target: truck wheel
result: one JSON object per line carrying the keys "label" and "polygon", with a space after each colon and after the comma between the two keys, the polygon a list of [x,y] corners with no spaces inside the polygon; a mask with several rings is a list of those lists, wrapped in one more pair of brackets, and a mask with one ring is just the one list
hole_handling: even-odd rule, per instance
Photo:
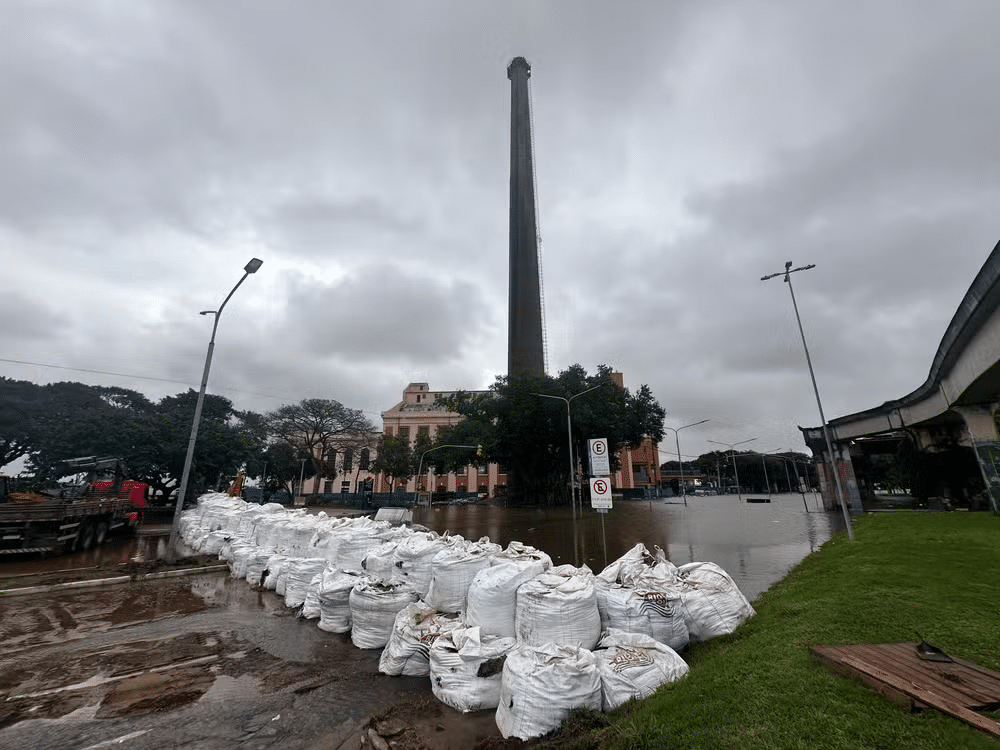
{"label": "truck wheel", "polygon": [[109,528],[107,521],[102,521],[97,524],[95,534],[95,541],[96,545],[102,545],[107,536]]}
{"label": "truck wheel", "polygon": [[90,550],[94,543],[95,539],[95,529],[94,525],[90,523],[87,523],[81,527],[78,543],[78,549],[85,551]]}

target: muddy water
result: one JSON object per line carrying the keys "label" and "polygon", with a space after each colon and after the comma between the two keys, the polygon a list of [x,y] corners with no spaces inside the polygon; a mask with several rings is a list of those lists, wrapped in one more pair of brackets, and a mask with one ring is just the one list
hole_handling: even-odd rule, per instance
{"label": "muddy water", "polygon": [[449,505],[415,508],[413,520],[441,533],[447,530],[473,540],[485,536],[504,546],[514,539],[546,551],[556,564],[586,564],[596,572],[638,543],[660,546],[675,565],[696,561],[716,562],[729,572],[747,597],[752,599],[785,575],[788,570],[844,526],[840,514],[822,512],[815,495],[784,494],[771,496],[771,503],[748,503],[733,495],[688,498],[686,507],[680,499],[616,502],[612,510],[602,516],[590,508],[583,508],[574,524],[571,508],[525,508]]}

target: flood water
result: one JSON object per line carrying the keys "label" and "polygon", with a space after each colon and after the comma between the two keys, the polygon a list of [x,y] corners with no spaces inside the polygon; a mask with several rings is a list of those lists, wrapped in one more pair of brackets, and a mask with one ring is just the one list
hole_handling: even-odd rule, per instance
{"label": "flood water", "polygon": [[844,527],[842,514],[822,511],[817,495],[775,494],[768,503],[742,503],[736,495],[689,497],[685,506],[680,498],[619,501],[603,517],[587,506],[581,510],[574,528],[573,513],[569,507],[543,508],[461,505],[446,505],[414,509],[414,521],[443,534],[447,530],[473,540],[485,536],[502,545],[516,540],[548,552],[555,564],[585,564],[597,572],[640,542],[661,547],[670,561],[677,565],[698,561],[716,562],[732,575],[742,592],[751,600],[783,577],[789,569]]}
{"label": "flood water", "polygon": [[[503,546],[515,540],[539,548],[551,556],[555,564],[585,564],[597,572],[641,541],[649,548],[659,546],[676,566],[695,561],[714,561],[730,573],[746,596],[751,600],[779,580],[794,565],[844,527],[841,513],[823,511],[817,495],[773,494],[769,503],[749,503],[733,495],[689,497],[686,506],[680,498],[620,501],[603,516],[587,506],[574,513],[570,507],[508,507],[497,505],[438,505],[413,509],[413,521],[437,532],[458,534],[473,540],[486,536]],[[6,575],[111,565],[135,559],[155,559],[163,553],[167,526],[160,535],[145,533],[133,538],[113,540],[94,550],[40,560],[32,559],[0,561],[0,571]],[[353,513],[355,509],[324,506],[309,511],[338,515]]]}

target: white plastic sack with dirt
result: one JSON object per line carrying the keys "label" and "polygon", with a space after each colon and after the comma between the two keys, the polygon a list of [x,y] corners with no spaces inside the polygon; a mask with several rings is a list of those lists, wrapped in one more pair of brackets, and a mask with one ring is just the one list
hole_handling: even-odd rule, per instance
{"label": "white plastic sack with dirt", "polygon": [[646,635],[611,629],[602,638],[595,653],[601,678],[604,711],[611,711],[629,700],[644,698],[653,694],[660,685],[678,680],[688,674],[689,668],[686,662],[670,647]]}
{"label": "white plastic sack with dirt", "polygon": [[592,571],[585,565],[578,569],[571,565],[563,565],[552,569],[523,584],[516,591],[515,635],[518,643],[540,646],[549,642],[591,650],[596,646],[601,633],[601,623]]}
{"label": "white plastic sack with dirt", "polygon": [[359,573],[353,572],[339,571],[329,567],[323,572],[317,592],[320,610],[318,627],[327,632],[348,633],[351,629],[350,593],[361,577]]}
{"label": "white plastic sack with dirt", "polygon": [[429,653],[429,667],[432,690],[436,698],[454,709],[465,712],[496,708],[499,703],[503,666],[507,656],[516,644],[515,638],[484,635],[479,627],[455,629],[443,634],[431,645]]}
{"label": "white plastic sack with dirt", "polygon": [[628,586],[613,584],[603,591],[605,610],[602,622],[604,630],[612,628],[631,633],[645,634],[677,651],[687,648],[689,638],[686,611],[681,598],[680,586],[674,577],[667,575],[658,567],[647,569],[644,573],[630,579],[634,585]]}
{"label": "white plastic sack with dirt", "polygon": [[514,638],[517,597],[517,592],[520,586],[545,572],[544,562],[536,559],[510,560],[501,563],[495,557],[490,567],[484,568],[475,575],[467,593],[466,622],[470,627],[479,626],[483,634]]}
{"label": "white plastic sack with dirt", "polygon": [[355,646],[362,649],[383,648],[388,642],[392,632],[397,613],[409,604],[419,599],[418,594],[406,584],[397,584],[385,583],[364,577],[351,590],[349,598],[352,624],[351,631],[351,639]]}
{"label": "white plastic sack with dirt", "polygon": [[501,546],[489,542],[488,537],[475,542],[463,542],[452,545],[438,552],[431,560],[431,580],[425,599],[428,604],[441,611],[455,613],[466,610],[467,605],[467,594],[472,582],[479,571],[490,566],[492,557],[501,551]]}
{"label": "white plastic sack with dirt", "polygon": [[429,674],[429,651],[434,642],[443,634],[463,626],[457,615],[440,613],[422,601],[410,603],[397,613],[389,640],[380,657],[379,671],[388,675],[425,676]]}
{"label": "white plastic sack with dirt", "polygon": [[739,625],[756,613],[750,603],[738,588],[731,576],[717,564],[709,562],[695,562],[679,567],[680,592],[691,640],[704,640],[733,632]]}
{"label": "white plastic sack with dirt", "polygon": [[504,738],[514,737],[525,740],[543,735],[554,729],[576,708],[588,708],[600,711],[602,703],[601,679],[595,655],[590,650],[549,643],[542,646],[517,645],[508,655],[503,668],[500,696],[496,714],[496,723]]}

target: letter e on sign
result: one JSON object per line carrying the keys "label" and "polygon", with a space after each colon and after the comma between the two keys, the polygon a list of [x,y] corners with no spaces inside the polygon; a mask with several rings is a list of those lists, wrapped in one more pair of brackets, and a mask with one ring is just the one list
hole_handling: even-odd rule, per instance
{"label": "letter e on sign", "polygon": [[612,509],[612,492],[609,478],[604,477],[591,478],[591,505],[593,509]]}

